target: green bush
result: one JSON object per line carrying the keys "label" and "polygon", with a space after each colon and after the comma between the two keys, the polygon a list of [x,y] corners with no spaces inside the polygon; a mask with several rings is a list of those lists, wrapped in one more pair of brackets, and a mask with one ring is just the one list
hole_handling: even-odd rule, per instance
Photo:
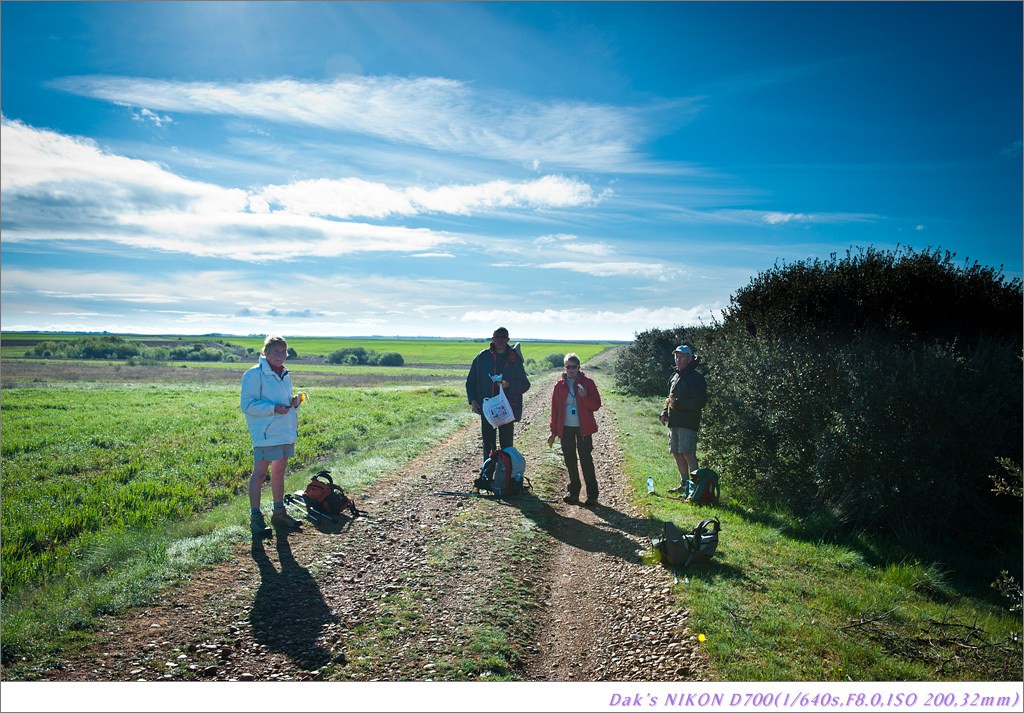
{"label": "green bush", "polygon": [[760,274],[732,297],[723,317],[724,327],[739,326],[754,334],[808,334],[825,338],[854,338],[863,329],[902,332],[918,339],[937,339],[971,345],[984,336],[1021,337],[1021,279],[1006,280],[999,270],[966,261],[959,267],[953,261],[955,254],[937,249],[918,252],[908,248],[886,251],[870,248],[847,252],[842,259],[833,254],[829,261],[814,259],[776,267]]}
{"label": "green bush", "polygon": [[702,326],[695,328],[680,327],[672,330],[651,329],[636,335],[633,343],[621,350],[616,360],[615,371],[617,384],[627,392],[640,396],[667,396],[668,384],[674,368],[673,350],[682,343],[694,346],[698,361],[698,370],[704,373],[704,369],[700,366],[703,350],[716,336],[711,328]]}
{"label": "green bush", "polygon": [[[616,365],[616,381],[625,391],[642,396],[665,395],[672,365],[671,350],[678,343],[693,343],[710,390],[699,443],[705,463],[722,471],[734,493],[750,501],[779,503],[798,515],[824,515],[853,529],[882,530],[905,538],[923,536],[984,516],[990,520],[1007,510],[993,495],[990,477],[997,459],[1019,459],[1022,449],[1022,320],[1021,280],[1006,281],[997,271],[975,265],[954,266],[951,253],[899,251],[885,252],[869,249],[837,260],[801,262],[762,273],[734,296],[721,321],[707,327],[644,331],[621,353]],[[1019,514],[1004,519],[1019,534]]]}
{"label": "green bush", "polygon": [[395,367],[404,365],[404,360],[400,353],[394,352],[385,352],[379,355],[377,362],[379,366],[390,366]]}
{"label": "green bush", "polygon": [[346,347],[334,351],[327,355],[326,360],[330,364],[361,365],[400,366],[404,365],[404,358],[398,352],[386,352],[381,354],[373,350],[368,350],[362,347]]}
{"label": "green bush", "polygon": [[730,481],[757,500],[780,502],[800,516],[824,511],[855,529],[885,530],[911,523],[916,532],[993,514],[990,476],[994,459],[1021,453],[1022,384],[1019,360],[1005,340],[984,340],[967,352],[942,343],[910,348],[882,335],[864,336],[854,344],[841,344],[829,351],[801,341],[749,336],[718,344],[710,357],[713,387],[705,415],[701,444],[708,461],[730,474]]}

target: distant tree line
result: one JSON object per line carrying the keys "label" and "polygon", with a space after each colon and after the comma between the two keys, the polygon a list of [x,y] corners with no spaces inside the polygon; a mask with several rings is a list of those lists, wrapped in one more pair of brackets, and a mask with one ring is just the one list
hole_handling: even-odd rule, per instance
{"label": "distant tree line", "polygon": [[130,364],[156,363],[169,361],[226,362],[234,362],[239,360],[239,356],[227,344],[221,348],[201,343],[184,343],[178,346],[148,346],[141,342],[129,340],[116,335],[99,335],[67,340],[49,340],[38,343],[26,352],[26,356],[49,358],[111,360],[126,360]]}
{"label": "distant tree line", "polygon": [[374,350],[361,347],[347,347],[333,351],[326,357],[326,361],[331,364],[387,366],[404,366],[404,361],[402,355],[396,352],[389,352],[379,353]]}
{"label": "distant tree line", "polygon": [[[615,370],[618,386],[639,396],[664,396],[672,369],[671,350],[679,343],[693,344],[710,388],[700,442],[705,464],[720,471],[733,494],[763,503],[776,503],[802,516],[833,518],[837,525],[854,531],[883,531],[904,538],[929,538],[941,530],[950,533],[971,522],[1001,521],[1020,537],[1020,489],[1004,484],[1020,480],[1024,405],[1022,377],[1022,292],[1020,279],[1007,280],[999,270],[968,263],[956,264],[950,252],[865,249],[847,252],[845,256],[780,265],[760,274],[732,297],[720,320],[700,327],[645,331],[620,353]],[[1016,492],[1016,499],[996,495]]]}

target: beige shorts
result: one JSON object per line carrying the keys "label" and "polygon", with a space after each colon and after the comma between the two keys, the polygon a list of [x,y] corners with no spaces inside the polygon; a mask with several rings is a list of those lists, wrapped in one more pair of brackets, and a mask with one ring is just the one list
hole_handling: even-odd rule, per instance
{"label": "beige shorts", "polygon": [[670,453],[691,453],[696,451],[697,441],[697,431],[685,428],[670,428],[669,441],[669,447]]}
{"label": "beige shorts", "polygon": [[259,447],[254,447],[254,461],[275,461],[294,456],[295,452],[294,444],[279,445]]}

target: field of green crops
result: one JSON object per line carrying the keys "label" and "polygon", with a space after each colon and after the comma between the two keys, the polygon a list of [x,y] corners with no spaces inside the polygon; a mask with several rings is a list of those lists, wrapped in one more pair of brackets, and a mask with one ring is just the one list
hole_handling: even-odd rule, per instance
{"label": "field of green crops", "polygon": [[[227,545],[208,533],[246,533],[246,485],[251,466],[251,445],[239,404],[239,379],[249,363],[197,362],[131,366],[122,361],[19,358],[33,337],[56,339],[58,335],[5,335],[0,426],[3,472],[0,488],[0,521],[4,658],[42,646],[58,648],[54,633],[88,629],[92,617],[142,600],[161,584],[175,542],[193,541],[215,549]],[[470,342],[296,339],[290,343],[302,354],[324,354],[344,346],[365,345],[379,352],[400,347],[409,362],[431,367],[336,366],[291,360],[295,389],[309,392],[310,402],[301,410],[297,454],[289,463],[288,489],[300,486],[317,468],[328,467],[344,473],[346,486],[356,492],[470,419],[463,386],[464,366],[486,344]],[[523,348],[527,357],[575,351],[585,360],[610,344],[530,343]],[[258,349],[263,340],[252,338],[251,344]]]}
{"label": "field of green crops", "polygon": [[[339,349],[360,347],[380,353],[395,352],[401,354],[406,364],[468,365],[480,350],[487,348],[490,339],[468,340],[358,338],[340,337],[284,337],[299,356],[326,356]],[[575,350],[584,362],[613,344],[604,342],[522,341],[521,347],[524,357],[540,360],[552,353],[562,354]],[[55,341],[83,338],[81,334],[3,332],[0,336],[0,358],[10,359],[23,357],[30,344],[45,341]],[[154,336],[122,335],[127,339],[150,345],[171,345],[182,342],[217,341],[252,349],[258,353],[262,347],[263,337],[224,336],[210,337],[170,335]]]}
{"label": "field of green crops", "polygon": [[[251,445],[239,407],[237,387],[181,384],[150,384],[92,387],[50,384],[47,388],[4,389],[2,409],[2,559],[4,596],[74,573],[79,556],[112,531],[148,529],[170,520],[187,518],[242,494],[251,465]],[[397,425],[426,424],[464,410],[464,394],[453,388],[401,389],[319,388],[301,412],[299,442],[290,469],[305,469],[327,454],[354,452],[366,442],[390,440]]]}

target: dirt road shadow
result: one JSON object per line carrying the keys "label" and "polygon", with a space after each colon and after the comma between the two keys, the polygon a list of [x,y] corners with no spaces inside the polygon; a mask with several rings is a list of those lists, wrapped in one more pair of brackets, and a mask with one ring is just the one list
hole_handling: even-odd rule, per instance
{"label": "dirt road shadow", "polygon": [[554,538],[570,546],[587,551],[604,553],[631,563],[641,563],[641,557],[636,542],[626,535],[624,531],[632,532],[633,528],[639,529],[643,521],[632,522],[636,520],[608,506],[588,507],[611,526],[595,526],[575,516],[576,507],[571,508],[570,514],[563,514],[547,502],[534,496],[524,496],[500,502],[519,509],[521,513]]}
{"label": "dirt road shadow", "polygon": [[249,617],[254,639],[271,651],[283,653],[302,669],[309,670],[318,669],[331,661],[331,652],[320,645],[318,639],[324,626],[339,621],[326,602],[313,576],[297,562],[292,553],[287,532],[279,529],[274,538],[280,571],[275,565],[259,540],[253,540],[252,556],[259,568],[261,580]]}

